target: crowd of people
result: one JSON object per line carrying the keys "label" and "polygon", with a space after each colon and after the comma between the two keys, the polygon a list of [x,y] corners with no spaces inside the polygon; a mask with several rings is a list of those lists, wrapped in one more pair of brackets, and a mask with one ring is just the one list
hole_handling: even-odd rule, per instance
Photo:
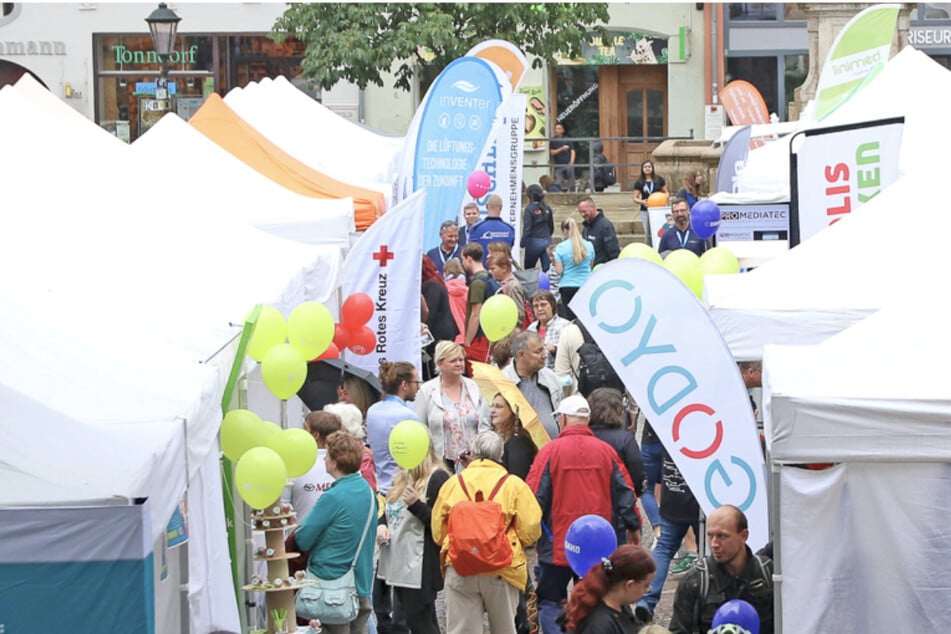
{"label": "crowd of people", "polygon": [[[441,590],[445,597],[445,630],[455,634],[483,632],[486,622],[492,634],[575,632],[707,632],[718,606],[731,599],[747,599],[761,615],[763,633],[772,632],[771,562],[746,546],[747,522],[741,510],[725,505],[706,518],[710,555],[696,556],[702,514],[694,496],[647,421],[638,421],[636,406],[618,382],[598,384],[583,379],[587,333],[566,305],[596,265],[618,257],[619,249],[613,226],[588,196],[577,203],[581,221],[569,217],[561,226],[564,239],[552,249],[552,214],[540,189],[531,191],[523,226],[544,228],[523,238],[526,261],[521,265],[512,258],[514,231],[500,217],[501,199],[489,198],[489,216],[483,221],[466,209],[464,228],[449,220],[440,227],[440,244],[423,257],[422,314],[433,341],[423,349],[423,375],[408,361],[383,362],[379,372],[380,396],[361,378],[346,374],[337,391],[339,402],[309,414],[304,421],[320,448],[317,465],[287,490],[303,521],[290,539],[314,576],[331,579],[353,565],[361,607],[353,623],[325,626],[326,632],[440,633],[435,599]],[[607,519],[613,528],[617,549],[585,572],[571,569],[564,537],[574,521],[589,513]],[[482,304],[496,292],[509,295],[520,309],[519,324],[511,334],[491,345],[478,324]],[[426,430],[430,447],[420,465],[402,469],[389,451],[389,434],[404,420],[418,420]],[[653,624],[653,614],[669,571],[682,572],[668,631]],[[693,247],[689,231],[689,201],[674,197],[670,250]],[[495,364],[513,388],[487,391],[472,378],[471,361]],[[498,528],[469,536],[481,523],[460,519],[464,511],[489,501],[498,517]],[[556,285],[527,292],[516,270],[548,266]],[[641,197],[667,185],[647,161],[642,168]],[[476,540],[473,551],[494,556],[474,567],[459,544]],[[528,423],[543,426],[550,442],[536,445]],[[755,386],[755,369],[743,368],[748,387]],[[642,521],[637,500],[641,500],[647,522]]]}

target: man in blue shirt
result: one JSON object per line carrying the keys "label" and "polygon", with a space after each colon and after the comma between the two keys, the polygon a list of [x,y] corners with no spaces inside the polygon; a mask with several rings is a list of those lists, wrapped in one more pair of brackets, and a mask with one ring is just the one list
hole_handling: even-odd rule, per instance
{"label": "man in blue shirt", "polygon": [[502,198],[498,195],[492,194],[486,203],[487,217],[472,227],[469,232],[469,242],[477,242],[483,247],[483,265],[485,265],[488,252],[488,245],[493,242],[506,242],[510,247],[514,247],[515,235],[515,228],[501,219],[503,204]]}
{"label": "man in blue shirt", "polygon": [[674,227],[666,231],[660,240],[658,250],[664,258],[673,250],[685,248],[699,256],[703,254],[707,248],[706,241],[698,236],[690,227],[690,211],[687,201],[673,196],[670,200],[670,204],[674,221]]}
{"label": "man in blue shirt", "polygon": [[459,228],[456,220],[446,220],[441,225],[439,235],[441,240],[441,244],[428,251],[426,255],[433,263],[440,275],[445,276],[444,268],[446,261],[453,258],[457,259],[461,259],[461,248],[459,245]]}
{"label": "man in blue shirt", "polygon": [[383,398],[368,409],[366,417],[367,440],[373,454],[379,493],[385,496],[399,467],[389,450],[389,434],[399,422],[406,420],[415,420],[421,422],[415,410],[406,403],[415,399],[420,383],[419,376],[414,366],[407,362],[384,362],[380,364],[380,382],[384,392]]}

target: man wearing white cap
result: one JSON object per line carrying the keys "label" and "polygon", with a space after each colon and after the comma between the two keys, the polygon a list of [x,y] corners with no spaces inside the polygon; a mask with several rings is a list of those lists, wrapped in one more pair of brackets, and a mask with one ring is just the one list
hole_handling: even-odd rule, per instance
{"label": "man wearing white cap", "polygon": [[557,623],[560,602],[566,599],[568,583],[575,577],[565,556],[565,538],[571,524],[581,516],[591,514],[599,515],[614,525],[621,521],[628,530],[628,543],[640,543],[640,517],[635,506],[636,498],[629,475],[612,447],[597,438],[589,427],[590,406],[582,395],[573,395],[563,399],[553,414],[561,433],[539,451],[526,481],[535,494],[543,513],[543,534],[538,546],[540,573],[537,585],[540,624],[543,634],[560,633]]}

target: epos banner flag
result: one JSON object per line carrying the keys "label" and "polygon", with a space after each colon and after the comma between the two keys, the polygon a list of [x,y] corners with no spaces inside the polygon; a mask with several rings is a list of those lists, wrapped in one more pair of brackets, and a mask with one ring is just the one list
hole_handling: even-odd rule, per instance
{"label": "epos banner flag", "polygon": [[744,168],[749,152],[751,133],[751,127],[747,125],[736,132],[728,141],[720,157],[715,185],[715,192],[721,192],[738,193],[737,181],[739,172]]}
{"label": "epos banner flag", "polygon": [[856,15],[842,28],[829,50],[819,77],[816,93],[816,118],[820,121],[850,97],[869,73],[887,61],[898,17],[899,4],[884,4],[867,8]]}
{"label": "epos banner flag", "polygon": [[749,544],[754,551],[769,540],[764,458],[748,394],[731,352],[702,304],[682,282],[666,269],[648,261],[630,258],[612,261],[594,271],[569,304],[581,320],[645,414],[706,514],[727,503],[742,509],[749,519]]}
{"label": "epos banner flag", "polygon": [[[795,134],[791,144],[790,168],[791,172],[790,246],[795,246],[860,207],[899,178],[899,158],[905,117],[898,117],[855,124],[806,130]],[[799,134],[802,142],[797,143]]]}
{"label": "epos banner flag", "polygon": [[494,194],[498,195],[503,199],[502,219],[515,228],[515,250],[518,250],[521,236],[521,188],[524,157],[524,125],[526,98],[524,94],[510,94],[500,109],[493,136],[494,140],[481,155],[475,169],[484,170],[491,178],[490,190],[483,196],[475,200],[466,192],[462,205],[473,200],[484,212],[489,197]]}
{"label": "epos banner flag", "polygon": [[466,192],[467,177],[477,168],[477,162],[487,144],[491,142],[497,110],[511,91],[511,86],[498,67],[491,63],[475,57],[461,57],[450,63],[437,78],[427,93],[407,137],[398,189],[402,195],[422,189],[427,191],[423,228],[423,246],[427,249],[439,244],[439,227],[444,220],[457,218]]}
{"label": "epos banner flag", "polygon": [[348,350],[345,357],[348,362],[376,374],[381,361],[409,361],[420,371],[420,299],[422,244],[422,224],[426,192],[420,191],[412,194],[381,217],[359,238],[346,257],[343,267],[342,293],[345,298],[354,293],[360,292],[369,295],[374,304],[374,313],[367,325],[376,334],[376,346],[370,354],[358,355]]}

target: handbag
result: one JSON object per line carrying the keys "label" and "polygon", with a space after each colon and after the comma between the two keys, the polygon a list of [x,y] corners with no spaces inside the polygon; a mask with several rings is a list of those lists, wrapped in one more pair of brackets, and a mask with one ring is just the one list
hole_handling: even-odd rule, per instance
{"label": "handbag", "polygon": [[345,574],[336,579],[328,580],[318,578],[308,569],[306,573],[306,579],[314,583],[299,589],[295,601],[295,610],[298,615],[308,620],[317,619],[323,623],[333,625],[350,624],[356,617],[359,610],[359,599],[356,591],[354,569],[372,520],[374,508],[371,490],[371,500],[366,524],[351,565]]}

